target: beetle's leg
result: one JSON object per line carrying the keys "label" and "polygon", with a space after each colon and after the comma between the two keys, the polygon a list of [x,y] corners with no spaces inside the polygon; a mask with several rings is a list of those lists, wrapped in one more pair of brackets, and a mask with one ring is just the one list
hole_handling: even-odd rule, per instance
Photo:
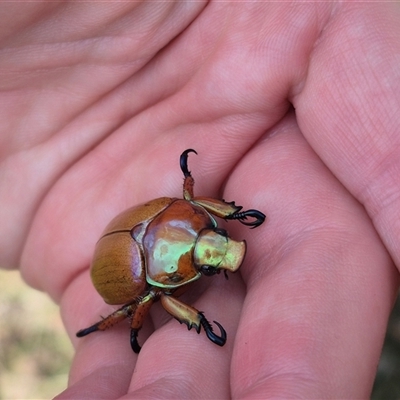
{"label": "beetle's leg", "polygon": [[151,306],[157,298],[158,294],[151,291],[148,294],[131,303],[125,305],[97,323],[87,328],[81,330],[76,333],[76,337],[82,337],[96,331],[103,331],[110,328],[116,324],[127,318],[131,318],[131,334],[130,341],[132,350],[138,354],[141,348],[138,343],[137,338],[138,332],[142,327],[144,319],[148,312]]}
{"label": "beetle's leg", "polygon": [[130,342],[132,350],[136,353],[140,352],[141,348],[137,340],[138,332],[142,327],[144,319],[148,313],[149,310],[158,296],[157,294],[152,291],[151,290],[148,294],[140,298],[137,302],[136,308],[132,316],[131,325]]}
{"label": "beetle's leg", "polygon": [[[259,211],[254,209],[250,209],[250,210],[235,213],[225,218],[228,219],[236,219],[243,224],[251,227],[251,229],[255,228],[259,226],[264,222],[266,217],[263,213]],[[253,221],[246,221],[248,217],[256,219]]]}
{"label": "beetle's leg", "polygon": [[187,163],[188,159],[188,155],[191,151],[192,152],[196,154],[198,153],[194,150],[192,149],[187,149],[181,154],[180,159],[180,166],[182,171],[184,175],[183,194],[184,199],[186,200],[190,200],[193,196],[193,192],[194,180],[189,170],[188,169],[188,165]]}
{"label": "beetle's leg", "polygon": [[87,335],[98,330],[103,331],[110,328],[121,321],[132,315],[133,311],[133,308],[135,308],[135,304],[130,303],[130,304],[125,305],[108,316],[95,324],[87,328],[81,330],[76,333],[76,337],[82,337]]}
{"label": "beetle's leg", "polygon": [[226,342],[226,332],[222,326],[222,325],[217,322],[218,321],[212,321],[219,327],[221,334],[221,336],[216,335],[213,331],[213,329],[211,325],[202,312],[199,312],[200,317],[200,321],[203,327],[206,332],[208,338],[214,343],[220,346],[224,346]]}
{"label": "beetle's leg", "polygon": [[[243,208],[240,206],[236,206],[234,202],[227,203],[223,200],[219,200],[205,197],[196,197],[191,200],[195,203],[203,207],[210,213],[218,217],[229,220],[230,219],[235,219],[245,225],[250,226],[254,228],[262,224],[265,220],[266,216],[261,212],[257,210],[252,209],[245,211],[239,211]],[[256,219],[253,221],[247,221],[248,217]]]}
{"label": "beetle's leg", "polygon": [[226,333],[223,327],[218,322],[214,321],[214,322],[219,328],[221,332],[221,337],[215,334],[211,325],[202,312],[200,312],[196,309],[182,302],[174,297],[169,295],[161,294],[161,302],[165,310],[181,323],[185,323],[190,331],[193,326],[199,334],[202,325],[208,338],[214,343],[222,347],[226,342]]}

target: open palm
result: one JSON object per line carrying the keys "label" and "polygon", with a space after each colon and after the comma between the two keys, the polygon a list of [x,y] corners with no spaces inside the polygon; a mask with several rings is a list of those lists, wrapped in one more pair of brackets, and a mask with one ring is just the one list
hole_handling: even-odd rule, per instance
{"label": "open palm", "polygon": [[[189,2],[139,2],[131,3],[34,3],[22,10],[11,2],[2,6],[1,98],[0,231],[0,265],[19,267],[29,284],[49,293],[61,306],[65,324],[76,348],[69,387],[59,398],[172,397],[176,398],[361,397],[369,395],[390,309],[398,286],[398,272],[393,264],[400,266],[399,171],[400,167],[399,102],[400,11],[398,5]],[[268,221],[253,231],[232,220],[226,225],[232,237],[247,240],[248,250],[240,275],[205,277],[186,294],[184,300],[223,325],[228,333],[228,343],[221,348],[174,321],[156,303],[138,338],[143,347],[139,357],[130,350],[127,324],[77,340],[74,333],[113,311],[101,298],[90,283],[89,266],[95,243],[107,223],[123,209],[162,196],[181,197],[182,179],[178,157],[187,148],[195,148],[199,155],[190,158],[190,168],[195,179],[195,194],[220,198],[266,213]]]}

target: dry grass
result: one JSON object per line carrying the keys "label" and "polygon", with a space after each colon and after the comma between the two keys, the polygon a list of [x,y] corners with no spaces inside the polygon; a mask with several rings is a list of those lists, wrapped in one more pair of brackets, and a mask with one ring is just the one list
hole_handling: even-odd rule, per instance
{"label": "dry grass", "polygon": [[[48,399],[53,397],[64,389],[67,384],[69,366],[73,352],[72,346],[64,330],[57,306],[44,294],[28,287],[21,279],[17,271],[0,271],[0,399],[8,400],[13,399]],[[372,396],[373,400],[384,399],[388,400],[400,399],[400,301],[398,301],[389,325],[387,337]]]}

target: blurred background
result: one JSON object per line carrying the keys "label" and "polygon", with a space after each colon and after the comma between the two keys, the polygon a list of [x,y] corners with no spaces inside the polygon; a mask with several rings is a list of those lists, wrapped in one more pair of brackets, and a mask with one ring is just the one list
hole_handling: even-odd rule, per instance
{"label": "blurred background", "polygon": [[50,399],[63,390],[67,384],[69,365],[72,359],[73,349],[65,331],[60,317],[58,308],[46,294],[35,290],[26,285],[20,277],[19,271],[8,271],[0,270],[0,400],[21,399]]}
{"label": "blurred background", "polygon": [[[44,294],[28,287],[21,279],[18,271],[0,271],[0,400],[23,399],[50,399],[65,389],[67,383],[69,365],[72,359],[73,348],[64,330],[59,313],[58,307]],[[399,297],[388,327],[386,340],[378,370],[373,392],[372,399],[400,400],[400,302]]]}

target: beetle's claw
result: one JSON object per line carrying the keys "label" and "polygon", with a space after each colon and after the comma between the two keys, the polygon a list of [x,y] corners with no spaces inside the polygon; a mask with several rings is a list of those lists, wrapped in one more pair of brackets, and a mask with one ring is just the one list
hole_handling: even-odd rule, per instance
{"label": "beetle's claw", "polygon": [[135,329],[131,329],[130,342],[132,350],[137,354],[140,352],[141,348],[137,340],[138,332],[139,331]]}
{"label": "beetle's claw", "polygon": [[192,175],[188,169],[188,165],[187,163],[188,159],[188,155],[191,151],[192,152],[196,154],[198,153],[193,149],[187,149],[181,154],[180,159],[180,167],[183,173],[185,178],[186,178]]}
{"label": "beetle's claw", "polygon": [[[235,219],[240,221],[243,225],[250,226],[252,230],[254,228],[255,228],[259,226],[265,221],[266,217],[263,213],[259,211],[254,209],[252,209],[242,212],[237,212],[225,218],[228,219]],[[248,217],[255,218],[255,220],[253,221],[246,221]]]}
{"label": "beetle's claw", "polygon": [[89,334],[98,330],[99,330],[98,325],[99,324],[96,324],[89,327],[78,331],[76,334],[77,337],[83,337]]}
{"label": "beetle's claw", "polygon": [[219,327],[221,334],[221,336],[216,335],[213,331],[213,329],[211,325],[207,319],[205,317],[203,313],[199,312],[200,318],[200,322],[204,329],[206,333],[208,338],[214,343],[220,346],[224,346],[226,342],[227,336],[226,337],[226,332],[222,326],[222,325],[215,321],[213,322]]}

